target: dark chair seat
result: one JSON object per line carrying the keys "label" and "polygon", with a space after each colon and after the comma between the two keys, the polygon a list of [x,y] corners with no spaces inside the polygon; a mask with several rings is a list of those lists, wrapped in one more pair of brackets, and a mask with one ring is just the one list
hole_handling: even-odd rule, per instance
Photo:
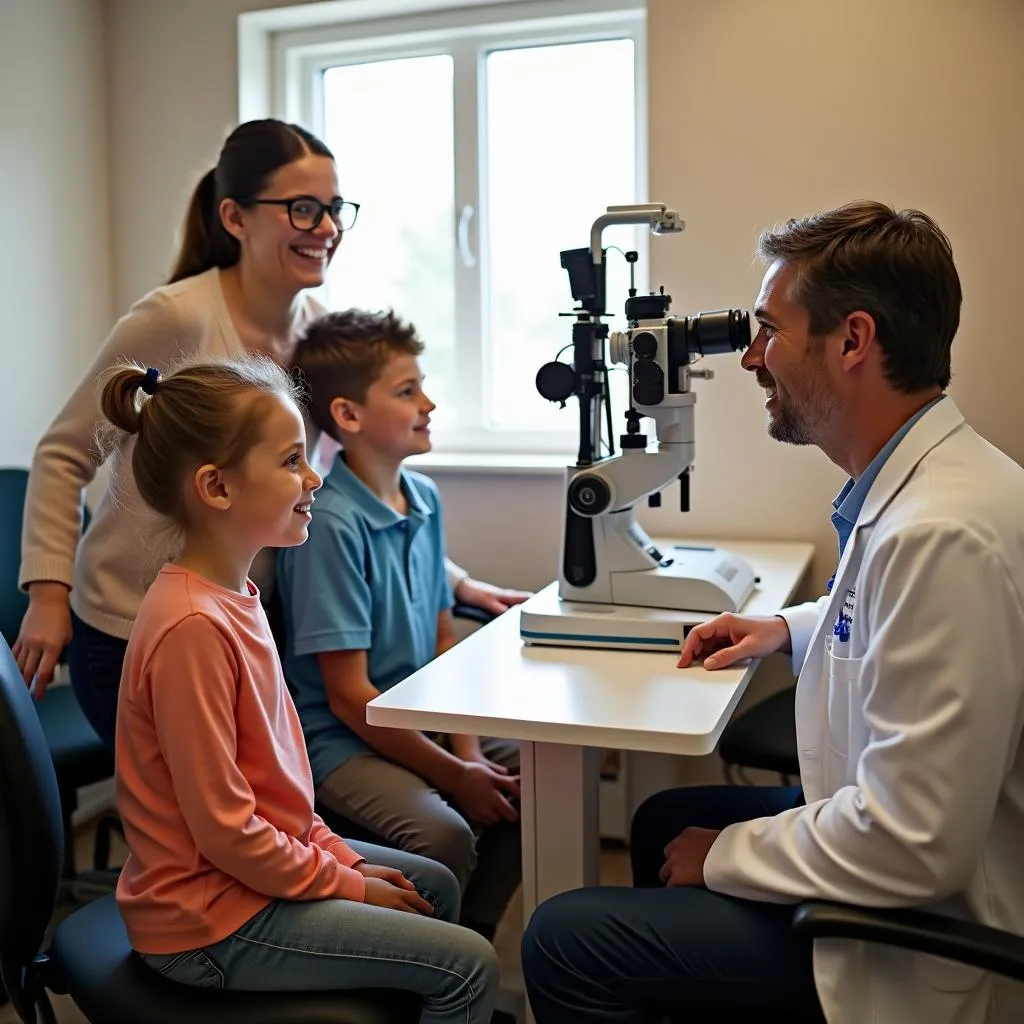
{"label": "dark chair seat", "polygon": [[113,895],[97,900],[73,914],[55,929],[50,952],[68,990],[91,1024],[181,1024],[182,1020],[194,1024],[410,1024],[419,1018],[421,1000],[407,992],[364,990],[357,992],[243,992],[190,987],[169,981],[151,969],[132,951]]}
{"label": "dark chair seat", "polygon": [[736,717],[724,730],[719,743],[719,752],[725,764],[760,769],[778,773],[784,776],[799,776],[799,768],[795,721],[795,687],[790,687],[764,700]]}

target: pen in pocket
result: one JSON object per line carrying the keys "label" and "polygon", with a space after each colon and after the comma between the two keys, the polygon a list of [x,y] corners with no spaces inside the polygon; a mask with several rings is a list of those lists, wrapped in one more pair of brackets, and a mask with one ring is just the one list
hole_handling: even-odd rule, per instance
{"label": "pen in pocket", "polygon": [[850,638],[850,621],[843,616],[840,616],[835,625],[833,631],[832,646],[831,650],[834,657],[848,657]]}

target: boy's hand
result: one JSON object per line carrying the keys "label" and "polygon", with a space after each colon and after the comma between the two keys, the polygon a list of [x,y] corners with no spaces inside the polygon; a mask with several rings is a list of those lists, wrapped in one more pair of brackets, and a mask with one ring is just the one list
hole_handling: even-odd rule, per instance
{"label": "boy's hand", "polygon": [[484,766],[501,775],[505,776],[509,776],[509,770],[504,766],[496,762],[489,760],[479,749],[464,756],[459,755],[464,762],[479,764]]}
{"label": "boy's hand", "polygon": [[448,740],[453,753],[464,762],[481,764],[502,775],[509,775],[508,769],[501,765],[488,759],[482,751],[481,744],[479,737],[466,735],[451,735]]}
{"label": "boy's hand", "polygon": [[511,607],[522,603],[533,595],[527,592],[499,588],[491,584],[466,577],[459,582],[453,591],[457,601],[480,608],[494,615],[499,615]]}
{"label": "boy's hand", "polygon": [[366,877],[364,903],[397,911],[433,916],[433,906],[417,893],[415,888],[409,889],[395,885],[383,878],[370,876]]}
{"label": "boy's hand", "polygon": [[454,800],[471,821],[483,825],[490,825],[502,820],[513,822],[519,820],[519,815],[509,798],[518,800],[520,793],[519,777],[501,773],[488,765],[475,762],[464,762],[461,772],[451,795]]}
{"label": "boy's hand", "polygon": [[395,886],[412,891],[416,891],[415,885],[397,869],[387,867],[379,865],[371,865],[364,861],[353,867],[367,878],[377,878],[388,882]]}

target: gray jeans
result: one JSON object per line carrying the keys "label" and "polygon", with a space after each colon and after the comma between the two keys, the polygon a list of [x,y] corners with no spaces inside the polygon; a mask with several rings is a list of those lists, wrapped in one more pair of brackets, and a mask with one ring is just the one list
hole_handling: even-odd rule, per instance
{"label": "gray jeans", "polygon": [[[349,759],[326,778],[317,792],[317,799],[330,809],[397,848],[441,862],[454,873],[462,893],[462,922],[487,934],[492,934],[522,878],[521,832],[519,823],[502,822],[485,827],[474,826],[442,795],[417,774],[371,751]],[[519,749],[516,742],[485,738],[480,743],[484,756],[515,774],[519,773]]]}
{"label": "gray jeans", "polygon": [[454,877],[443,866],[403,852],[355,842],[349,844],[370,863],[399,868],[436,910],[433,918],[340,899],[301,901],[274,900],[229,937],[204,948],[164,955],[141,954],[149,966],[179,983],[201,987],[264,991],[338,991],[367,988],[388,988],[416,992],[425,999],[420,1024],[488,1024],[497,995],[499,976],[497,957],[487,940],[456,923],[460,895]]}

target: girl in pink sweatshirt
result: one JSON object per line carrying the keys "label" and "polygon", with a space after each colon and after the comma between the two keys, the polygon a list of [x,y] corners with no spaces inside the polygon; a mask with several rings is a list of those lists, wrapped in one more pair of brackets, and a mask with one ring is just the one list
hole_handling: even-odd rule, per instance
{"label": "girl in pink sweatshirt", "polygon": [[[334,990],[381,987],[416,991],[425,999],[421,1022],[488,1022],[498,986],[494,949],[478,935],[457,926],[459,887],[448,869],[424,858],[364,844],[347,845],[314,813],[311,771],[299,724],[256,587],[247,576],[260,549],[303,544],[320,478],[307,463],[303,422],[288,376],[267,359],[192,365],[162,379],[156,370],[124,365],[107,374],[101,395],[102,411],[113,427],[115,457],[131,460],[131,481],[145,505],[179,533],[179,557],[163,567],[142,602],[128,645],[119,695],[116,731],[117,799],[131,853],[118,882],[118,901],[133,947],[155,969],[184,984],[256,990]],[[154,524],[135,523],[125,528],[150,530]]]}

